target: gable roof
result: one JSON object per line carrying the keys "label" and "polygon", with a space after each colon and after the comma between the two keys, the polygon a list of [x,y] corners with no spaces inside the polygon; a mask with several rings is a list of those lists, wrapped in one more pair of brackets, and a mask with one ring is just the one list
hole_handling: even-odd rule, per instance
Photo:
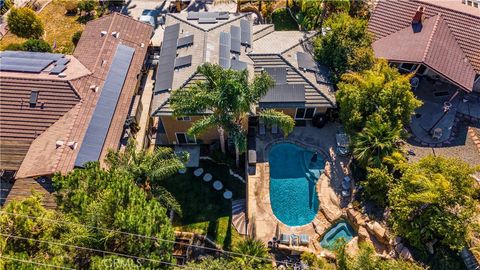
{"label": "gable roof", "polygon": [[437,16],[431,17],[422,23],[407,27],[380,39],[375,41],[372,46],[377,57],[399,62],[407,62],[422,63],[448,79],[462,88],[468,91],[472,91],[476,73],[460,47],[440,13]]}
{"label": "gable roof", "polygon": [[421,1],[417,0],[383,0],[378,2],[370,19],[368,28],[373,34],[375,41],[385,37],[406,28],[411,25],[411,20],[419,6],[424,6],[424,15],[426,19],[431,18],[439,14],[441,14],[448,28],[465,55],[476,72],[480,74],[480,47],[477,45],[480,44],[480,10],[476,8],[466,6],[460,3],[456,4],[452,3],[448,4],[425,0]]}

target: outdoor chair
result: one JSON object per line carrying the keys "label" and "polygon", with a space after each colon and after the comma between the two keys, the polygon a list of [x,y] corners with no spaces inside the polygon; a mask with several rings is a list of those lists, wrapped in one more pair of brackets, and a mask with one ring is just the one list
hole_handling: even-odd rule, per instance
{"label": "outdoor chair", "polygon": [[414,91],[416,90],[418,86],[420,81],[418,77],[413,77],[410,81],[413,92]]}
{"label": "outdoor chair", "polygon": [[305,234],[301,234],[299,237],[299,241],[300,245],[308,246],[309,244],[309,236]]}
{"label": "outdoor chair", "polygon": [[291,245],[298,246],[298,241],[299,237],[297,235],[293,234],[291,236]]}
{"label": "outdoor chair", "polygon": [[290,245],[291,236],[288,234],[281,234],[280,237],[279,242],[280,240],[280,244],[289,245]]}

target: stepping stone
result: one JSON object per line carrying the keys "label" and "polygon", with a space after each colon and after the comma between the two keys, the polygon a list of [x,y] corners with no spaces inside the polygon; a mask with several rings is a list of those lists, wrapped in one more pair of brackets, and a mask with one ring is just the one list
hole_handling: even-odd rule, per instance
{"label": "stepping stone", "polygon": [[203,180],[206,182],[208,182],[212,180],[212,175],[208,173],[207,173],[203,176]]}
{"label": "stepping stone", "polygon": [[216,180],[213,184],[214,189],[216,190],[220,190],[224,187],[223,186],[222,182],[221,182],[217,180],[217,182]]}
{"label": "stepping stone", "polygon": [[183,168],[177,171],[179,172],[177,173],[181,174],[185,174],[187,170],[185,169],[187,168]]}
{"label": "stepping stone", "polygon": [[223,193],[223,197],[226,199],[231,199],[233,195],[231,191],[227,190]]}
{"label": "stepping stone", "polygon": [[204,171],[203,168],[199,168],[194,171],[194,175],[198,177],[203,174]]}

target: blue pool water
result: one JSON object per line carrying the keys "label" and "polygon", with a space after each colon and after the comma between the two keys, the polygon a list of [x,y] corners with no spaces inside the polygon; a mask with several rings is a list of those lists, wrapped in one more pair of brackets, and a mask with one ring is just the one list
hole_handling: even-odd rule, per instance
{"label": "blue pool water", "polygon": [[311,222],[317,213],[319,205],[316,189],[316,183],[325,166],[325,162],[320,155],[317,155],[317,160],[312,162],[313,152],[289,143],[279,143],[272,147],[269,154],[270,172],[270,199],[273,212],[280,221],[289,226],[299,226],[307,224]]}
{"label": "blue pool water", "polygon": [[343,238],[347,243],[354,237],[355,233],[355,232],[351,226],[345,221],[340,221],[334,225],[329,229],[328,230],[323,237],[320,243],[322,247],[329,249],[333,249],[336,241],[341,238]]}

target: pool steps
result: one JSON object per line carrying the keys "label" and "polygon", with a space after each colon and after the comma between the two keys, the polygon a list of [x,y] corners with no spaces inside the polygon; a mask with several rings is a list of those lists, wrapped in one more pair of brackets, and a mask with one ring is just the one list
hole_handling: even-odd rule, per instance
{"label": "pool steps", "polygon": [[244,199],[238,199],[240,200],[236,200],[232,201],[232,224],[239,234],[244,235],[246,235],[248,232],[246,217],[246,200]]}

